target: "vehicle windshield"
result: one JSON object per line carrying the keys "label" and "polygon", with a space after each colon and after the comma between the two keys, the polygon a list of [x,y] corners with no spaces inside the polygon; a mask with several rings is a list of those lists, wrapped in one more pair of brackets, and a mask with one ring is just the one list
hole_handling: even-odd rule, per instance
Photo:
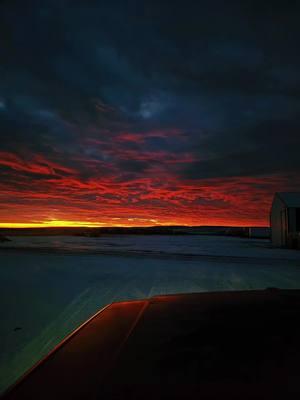
{"label": "vehicle windshield", "polygon": [[299,21],[300,3],[269,7],[255,1],[205,3],[189,0],[184,2],[130,1],[80,1],[71,6],[65,2],[4,1],[0,5],[0,100],[0,335],[2,347],[0,354],[0,393],[11,385],[69,334],[102,308],[113,302],[148,298],[159,294],[300,288],[300,136]]}

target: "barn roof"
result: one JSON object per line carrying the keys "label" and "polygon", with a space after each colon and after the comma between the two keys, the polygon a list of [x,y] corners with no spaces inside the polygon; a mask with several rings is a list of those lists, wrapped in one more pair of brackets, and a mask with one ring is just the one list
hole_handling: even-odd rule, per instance
{"label": "barn roof", "polygon": [[284,202],[287,207],[300,207],[300,192],[279,192],[277,194],[282,201]]}

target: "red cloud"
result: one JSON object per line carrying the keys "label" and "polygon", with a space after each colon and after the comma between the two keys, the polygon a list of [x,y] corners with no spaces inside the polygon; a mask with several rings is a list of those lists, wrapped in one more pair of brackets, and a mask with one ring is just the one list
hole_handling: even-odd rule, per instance
{"label": "red cloud", "polygon": [[[199,180],[184,180],[179,174],[182,163],[188,163],[195,160],[193,154],[187,151],[179,154],[166,151],[149,151],[136,138],[136,134],[123,133],[117,136],[118,140],[86,140],[85,143],[92,144],[93,153],[69,156],[68,161],[72,168],[62,162],[51,160],[40,154],[27,155],[25,159],[14,153],[0,152],[0,166],[6,167],[0,171],[0,223],[47,221],[51,220],[78,221],[108,225],[143,225],[166,224],[209,225],[267,225],[269,209],[274,192],[281,190],[295,190],[299,184],[299,178],[281,176],[251,177],[242,177]],[[148,167],[141,173],[128,174],[118,162],[132,160],[145,162]],[[122,145],[122,141],[134,141],[141,147],[135,150]],[[36,180],[32,174],[40,175]]]}
{"label": "red cloud", "polygon": [[127,142],[140,143],[144,143],[145,139],[143,136],[137,134],[129,133],[123,133],[119,135],[118,135],[116,139],[117,141],[122,142]]}
{"label": "red cloud", "polygon": [[62,172],[72,174],[76,172],[72,169],[48,160],[40,155],[35,155],[29,160],[24,160],[19,156],[13,153],[4,152],[0,152],[0,165],[5,166],[17,171],[22,171],[26,172],[39,174],[44,175],[55,175]]}

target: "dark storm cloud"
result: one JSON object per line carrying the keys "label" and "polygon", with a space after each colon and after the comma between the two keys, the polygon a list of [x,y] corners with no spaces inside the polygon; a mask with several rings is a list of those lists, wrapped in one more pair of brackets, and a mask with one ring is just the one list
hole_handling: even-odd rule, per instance
{"label": "dark storm cloud", "polygon": [[[0,8],[0,74],[0,117],[1,149],[25,155],[27,151],[43,154],[58,162],[59,158],[68,166],[76,166],[83,176],[89,176],[86,164],[73,161],[81,154],[99,161],[110,161],[124,173],[143,172],[153,164],[152,158],[123,160],[120,148],[113,155],[102,154],[106,146],[113,146],[114,137],[124,130],[142,134],[151,130],[177,128],[186,136],[185,142],[176,139],[148,138],[137,144],[123,143],[124,152],[134,145],[136,151],[163,151],[180,156],[182,152],[192,152],[196,160],[179,171],[184,178],[205,178],[223,176],[261,175],[271,173],[298,173],[300,169],[296,148],[299,148],[300,82],[299,76],[300,56],[298,49],[300,34],[298,19],[300,8],[299,2],[255,1],[166,2],[160,1],[10,1],[2,1]],[[103,142],[94,153],[81,142],[83,137],[91,137]]]}

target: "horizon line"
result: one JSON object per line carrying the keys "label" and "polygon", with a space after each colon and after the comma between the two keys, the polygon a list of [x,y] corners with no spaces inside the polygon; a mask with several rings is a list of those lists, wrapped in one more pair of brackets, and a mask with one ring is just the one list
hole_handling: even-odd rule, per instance
{"label": "horizon line", "polygon": [[13,226],[18,224],[8,224],[2,225],[0,222],[0,230],[11,229],[17,229],[15,230],[24,229],[138,229],[161,228],[210,228],[208,227],[217,228],[254,228],[270,228],[270,225],[230,225],[232,224],[226,225],[212,225],[208,224],[198,225],[180,225],[175,224],[165,225],[137,225],[133,226],[119,225],[96,226],[90,225],[78,225],[74,226],[70,225],[58,226],[47,226],[36,224],[20,224],[21,226]]}

